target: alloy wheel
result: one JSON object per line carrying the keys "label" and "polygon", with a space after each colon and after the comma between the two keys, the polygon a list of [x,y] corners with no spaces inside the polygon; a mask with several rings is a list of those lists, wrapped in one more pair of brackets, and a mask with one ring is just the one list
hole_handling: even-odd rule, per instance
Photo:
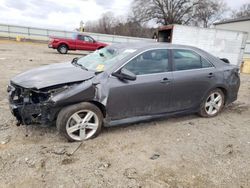
{"label": "alloy wheel", "polygon": [[97,115],[92,111],[90,110],[82,110],[77,112],[76,112],[72,115],[70,117],[67,122],[66,127],[66,131],[69,136],[73,139],[79,141],[86,140],[95,134],[98,128],[99,122]]}
{"label": "alloy wheel", "polygon": [[205,106],[205,110],[208,115],[212,116],[219,112],[223,104],[221,103],[223,103],[223,99],[220,93],[218,92],[214,92],[210,94],[206,101]]}

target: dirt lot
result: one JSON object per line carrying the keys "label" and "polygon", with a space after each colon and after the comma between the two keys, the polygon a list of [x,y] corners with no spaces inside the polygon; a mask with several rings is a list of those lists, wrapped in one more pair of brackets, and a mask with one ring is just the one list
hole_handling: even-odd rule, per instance
{"label": "dirt lot", "polygon": [[[250,187],[250,75],[241,75],[241,84],[238,101],[224,109],[223,113],[212,119],[201,118],[195,115],[166,119],[119,127],[105,128],[97,138],[81,143],[69,143],[57,133],[56,128],[43,128],[35,126],[29,126],[26,131],[25,126],[15,127],[15,120],[9,111],[7,98],[6,87],[10,78],[21,72],[38,66],[70,60],[74,57],[82,55],[79,53],[72,53],[68,55],[60,55],[43,44],[21,43],[0,41],[0,173],[0,187],[180,187],[239,187],[243,188]],[[80,147],[72,156],[71,153],[79,146]]]}

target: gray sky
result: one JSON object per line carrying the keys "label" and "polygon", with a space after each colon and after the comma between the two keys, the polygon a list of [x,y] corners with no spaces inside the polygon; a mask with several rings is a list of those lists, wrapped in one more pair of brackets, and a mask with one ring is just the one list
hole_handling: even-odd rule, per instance
{"label": "gray sky", "polygon": [[[55,28],[68,30],[72,30],[79,26],[79,22],[82,20],[85,22],[91,20],[95,20],[99,18],[104,12],[111,11],[117,16],[126,16],[130,8],[130,5],[133,0],[0,0],[0,23],[14,24],[41,27]],[[239,8],[242,4],[246,3],[250,3],[250,0],[223,0],[228,4],[230,8]]]}

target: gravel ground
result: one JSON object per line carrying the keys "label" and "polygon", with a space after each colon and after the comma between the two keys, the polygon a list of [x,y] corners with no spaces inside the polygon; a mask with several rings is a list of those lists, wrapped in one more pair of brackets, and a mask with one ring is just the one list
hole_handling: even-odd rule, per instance
{"label": "gravel ground", "polygon": [[226,108],[219,116],[209,119],[191,115],[174,118],[156,120],[137,124],[108,128],[104,128],[97,138],[81,143],[69,143],[57,133],[56,128],[44,128],[36,126],[20,127],[15,127],[15,120],[9,111],[7,98],[6,87],[10,78],[19,73],[29,69],[43,65],[71,60],[74,57],[83,55],[83,53],[71,53],[67,55],[61,55],[54,51],[43,44],[23,43],[0,41],[0,173],[0,187],[134,187],[212,187],[218,187],[222,188],[235,187],[245,188],[250,186],[250,75],[241,74],[241,85],[238,100]]}

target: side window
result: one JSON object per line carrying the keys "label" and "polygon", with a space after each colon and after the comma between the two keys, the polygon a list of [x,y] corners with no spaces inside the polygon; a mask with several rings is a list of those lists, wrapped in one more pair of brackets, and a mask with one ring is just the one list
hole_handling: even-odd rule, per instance
{"label": "side window", "polygon": [[78,35],[78,40],[84,40],[84,36],[80,35]]}
{"label": "side window", "polygon": [[169,69],[168,63],[169,65],[168,58],[168,50],[166,49],[155,49],[157,50],[152,50],[144,52],[127,63],[124,67],[125,68],[137,75],[149,74],[156,73],[167,72]]}
{"label": "side window", "polygon": [[173,50],[173,61],[175,66],[175,70],[179,71],[180,70],[185,70],[198,69],[203,68],[212,67],[211,63],[210,63],[199,55],[192,51],[188,50],[175,49],[177,50]]}
{"label": "side window", "polygon": [[213,67],[212,66],[212,64],[205,59],[201,57],[202,67],[203,68]]}
{"label": "side window", "polygon": [[84,40],[87,42],[92,42],[93,44],[93,42],[92,38],[88,37],[89,36],[84,36]]}

